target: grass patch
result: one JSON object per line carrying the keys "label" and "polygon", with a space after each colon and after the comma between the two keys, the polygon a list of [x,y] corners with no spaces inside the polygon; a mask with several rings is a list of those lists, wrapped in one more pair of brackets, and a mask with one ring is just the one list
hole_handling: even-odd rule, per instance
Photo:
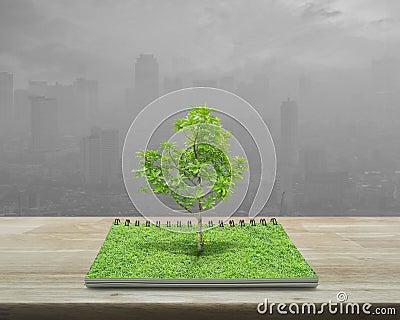
{"label": "grass patch", "polygon": [[[205,243],[203,252],[198,257],[197,250],[197,234],[172,232],[152,225],[146,228],[142,223],[139,227],[134,225],[126,226],[122,223],[118,225],[112,225],[103,245],[100,250],[88,273],[86,278],[139,278],[180,279],[229,279],[252,278],[317,278],[316,274],[293,244],[280,224],[276,225],[269,223],[265,226],[258,224],[254,227],[247,224],[243,227],[226,225],[222,227],[217,226],[203,233]],[[194,224],[193,229],[197,230]]]}

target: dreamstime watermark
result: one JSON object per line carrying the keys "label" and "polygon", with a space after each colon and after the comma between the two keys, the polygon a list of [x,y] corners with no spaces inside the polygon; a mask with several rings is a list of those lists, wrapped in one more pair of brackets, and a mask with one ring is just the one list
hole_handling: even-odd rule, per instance
{"label": "dreamstime watermark", "polygon": [[298,315],[303,314],[309,315],[330,314],[334,315],[337,314],[341,315],[345,314],[352,315],[396,315],[396,307],[375,307],[370,303],[366,303],[348,302],[348,297],[347,292],[341,291],[336,294],[336,303],[331,300],[327,302],[319,304],[306,302],[307,303],[298,303],[294,302],[289,304],[285,303],[281,303],[269,302],[267,298],[262,302],[257,305],[257,312],[264,315],[279,314],[283,315],[288,314]]}

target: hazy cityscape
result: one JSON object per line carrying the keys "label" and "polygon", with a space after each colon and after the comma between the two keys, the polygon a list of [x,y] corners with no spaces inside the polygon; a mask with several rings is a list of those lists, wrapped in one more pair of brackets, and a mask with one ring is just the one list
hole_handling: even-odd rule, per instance
{"label": "hazy cityscape", "polygon": [[[7,54],[0,54],[0,216],[78,216],[99,215],[122,216],[138,214],[129,200],[122,178],[121,165],[122,147],[127,130],[138,112],[154,99],[168,92],[192,86],[204,86],[225,89],[243,97],[257,109],[269,127],[277,150],[278,169],[274,189],[267,205],[263,211],[267,215],[290,215],[297,216],[320,215],[400,215],[400,66],[398,43],[392,44],[384,37],[386,28],[373,42],[377,49],[353,65],[345,58],[333,65],[325,64],[315,66],[296,62],[285,56],[281,58],[270,57],[268,41],[256,45],[265,48],[264,58],[228,68],[213,67],[214,59],[191,66],[173,52],[163,55],[163,51],[149,45],[136,48],[135,54],[121,61],[128,75],[112,81],[119,76],[117,71],[107,79],[92,70],[90,60],[77,61],[75,70],[58,79],[52,72],[22,73],[20,64],[7,58]],[[304,11],[317,12],[315,8],[305,7]],[[14,36],[1,34],[0,40]],[[212,17],[217,14],[210,8]],[[243,52],[243,62],[248,58]],[[161,41],[161,35],[153,41]],[[340,50],[333,53],[340,56]]]}

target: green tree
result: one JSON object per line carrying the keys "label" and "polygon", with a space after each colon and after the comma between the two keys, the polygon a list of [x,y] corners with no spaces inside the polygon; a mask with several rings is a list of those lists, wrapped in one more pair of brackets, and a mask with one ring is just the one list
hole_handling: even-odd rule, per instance
{"label": "green tree", "polygon": [[203,250],[204,245],[202,223],[202,211],[212,208],[221,200],[227,200],[229,195],[233,192],[235,183],[243,178],[243,172],[248,169],[246,165],[246,159],[239,156],[231,156],[229,150],[231,133],[223,128],[218,117],[211,114],[216,109],[210,108],[206,105],[194,105],[188,112],[186,117],[176,119],[174,123],[174,131],[178,134],[183,134],[182,147],[178,147],[176,142],[164,141],[160,142],[160,150],[143,150],[136,153],[141,158],[139,170],[131,170],[139,177],[147,178],[148,185],[139,189],[144,192],[151,191],[157,194],[168,195],[182,208],[190,213],[197,214],[198,237],[197,246],[199,255]]}

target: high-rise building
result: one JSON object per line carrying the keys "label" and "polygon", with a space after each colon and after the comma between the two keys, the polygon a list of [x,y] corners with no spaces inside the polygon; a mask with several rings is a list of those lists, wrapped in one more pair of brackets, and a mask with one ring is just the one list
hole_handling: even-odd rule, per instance
{"label": "high-rise building", "polygon": [[97,127],[92,127],[90,136],[82,138],[81,143],[81,169],[83,178],[83,182],[87,185],[100,185],[98,184],[108,185],[115,182],[119,178],[120,167],[119,132],[120,131],[111,129],[103,130]]}
{"label": "high-rise building", "polygon": [[58,111],[59,129],[60,133],[64,135],[74,135],[80,133],[78,125],[79,117],[78,109],[75,104],[74,97],[74,89],[72,84],[62,84],[57,82],[53,85],[48,85],[47,90],[47,97],[53,98],[57,100]]}
{"label": "high-rise building", "polygon": [[282,164],[289,165],[297,165],[298,161],[298,107],[295,101],[291,100],[288,97],[288,100],[283,102],[281,106],[281,128],[280,151],[280,156],[279,160]]}
{"label": "high-rise building", "polygon": [[100,136],[94,133],[86,137],[82,138],[80,147],[81,153],[81,172],[84,184],[89,185],[97,185],[101,183],[102,173],[101,151],[101,147]]}
{"label": "high-rise building", "polygon": [[82,132],[87,132],[90,127],[96,123],[96,118],[98,110],[98,82],[94,80],[90,80],[82,78],[77,78],[73,84],[74,90],[74,106],[75,110],[76,120],[79,125]]}
{"label": "high-rise building", "polygon": [[31,117],[32,151],[37,152],[54,151],[58,146],[58,126],[57,103],[56,99],[44,97],[45,96],[31,96]]}
{"label": "high-rise building", "polygon": [[98,99],[98,82],[95,80],[90,80],[82,78],[77,78],[74,82],[72,86],[72,94],[73,98],[69,107],[70,113],[72,117],[74,123],[77,128],[78,133],[82,134],[86,134],[89,132],[89,128],[95,124],[98,110],[99,97]]}
{"label": "high-rise building", "polygon": [[110,130],[102,130],[100,134],[101,146],[102,173],[102,181],[107,184],[115,182],[118,177],[119,173],[120,154],[119,145],[119,130],[108,129]]}
{"label": "high-rise building", "polygon": [[0,72],[0,134],[4,133],[9,127],[10,121],[13,115],[13,74],[6,72]]}
{"label": "high-rise building", "polygon": [[31,106],[30,97],[31,95],[29,91],[24,89],[18,89],[14,91],[14,113],[16,121],[15,122],[15,126],[19,132],[29,133],[31,114]]}
{"label": "high-rise building", "polygon": [[135,101],[136,107],[139,111],[143,109],[146,105],[159,96],[159,66],[157,61],[153,54],[141,54],[137,59],[135,65]]}
{"label": "high-rise building", "polygon": [[98,109],[98,82],[95,80],[90,80],[82,78],[78,78],[71,84],[62,84],[57,82],[54,84],[49,84],[45,81],[29,81],[29,89],[28,89],[30,96],[44,96],[55,99],[57,100],[59,132],[63,134],[76,135],[88,134],[90,127],[96,124]]}

